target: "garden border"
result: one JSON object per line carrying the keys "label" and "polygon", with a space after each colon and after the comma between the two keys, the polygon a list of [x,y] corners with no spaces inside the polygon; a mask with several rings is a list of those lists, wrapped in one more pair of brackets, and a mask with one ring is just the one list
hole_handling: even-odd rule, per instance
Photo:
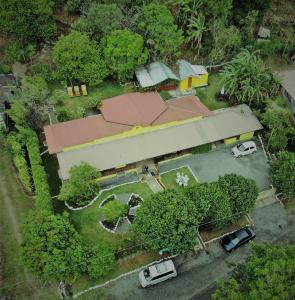
{"label": "garden border", "polygon": [[65,204],[68,209],[73,211],[77,211],[82,210],[91,206],[92,206],[101,195],[103,192],[108,191],[117,187],[118,187],[126,185],[135,183],[139,183],[141,181],[139,180],[135,180],[137,181],[133,181],[125,183],[110,187],[111,188],[101,189],[98,194],[86,205],[82,207],[77,207],[77,208],[70,206],[66,200],[65,203]]}

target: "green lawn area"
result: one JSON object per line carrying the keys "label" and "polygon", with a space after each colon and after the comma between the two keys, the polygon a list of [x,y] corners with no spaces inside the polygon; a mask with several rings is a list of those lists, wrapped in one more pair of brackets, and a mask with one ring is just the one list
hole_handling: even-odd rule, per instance
{"label": "green lawn area", "polygon": [[108,191],[103,192],[97,200],[93,205],[87,208],[80,211],[71,211],[70,213],[71,219],[82,236],[82,237],[86,244],[94,245],[102,242],[109,243],[118,248],[124,240],[128,239],[132,239],[132,233],[122,234],[116,234],[110,233],[101,227],[99,223],[99,217],[103,211],[99,206],[100,202],[105,199],[109,195],[113,194],[128,193],[134,193],[138,194],[145,199],[147,199],[152,196],[152,192],[146,183],[134,183],[128,184],[122,186],[116,187]]}
{"label": "green lawn area", "polygon": [[188,167],[184,166],[172,171],[165,173],[160,177],[162,182],[166,188],[172,188],[176,189],[180,188],[176,182],[177,172],[182,173],[188,176],[189,177],[188,186],[191,186],[197,183],[197,182]]}
{"label": "green lawn area", "polygon": [[221,76],[218,74],[209,74],[209,83],[208,87],[196,88],[196,96],[198,96],[202,103],[207,106],[210,110],[214,110],[227,107],[228,105],[226,102],[217,100],[216,95],[221,89],[222,88],[221,83]]}
{"label": "green lawn area", "polygon": [[88,110],[94,107],[93,103],[98,103],[102,100],[108,98],[120,95],[134,90],[134,87],[131,85],[121,86],[118,82],[106,81],[95,87],[88,87],[88,96],[70,97],[67,95],[66,88],[60,84],[56,83],[50,86],[51,92],[56,93],[62,93],[61,101],[62,99],[62,104],[55,105],[56,112],[61,109],[65,109],[70,112],[74,114],[79,114],[81,110]]}

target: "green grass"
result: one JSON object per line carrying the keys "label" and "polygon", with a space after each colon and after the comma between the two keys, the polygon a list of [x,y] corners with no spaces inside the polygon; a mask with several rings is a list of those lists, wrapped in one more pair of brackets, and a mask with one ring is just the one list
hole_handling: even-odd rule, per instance
{"label": "green grass", "polygon": [[63,93],[65,97],[62,97],[62,105],[54,105],[57,112],[62,109],[65,109],[75,115],[79,115],[79,110],[89,110],[90,108],[94,108],[92,104],[96,102],[93,99],[97,100],[97,103],[104,99],[120,95],[134,90],[134,87],[130,85],[122,86],[116,82],[106,81],[95,87],[88,87],[88,96],[70,97],[67,95],[66,88],[61,85],[57,83],[53,84],[50,88],[51,92],[59,91]]}
{"label": "green grass", "polygon": [[93,205],[88,208],[84,209],[80,211],[70,211],[71,219],[82,236],[82,237],[86,244],[94,245],[101,243],[108,243],[118,247],[124,240],[132,238],[132,233],[120,234],[114,234],[110,233],[101,227],[98,221],[103,209],[99,208],[100,202],[105,199],[109,195],[113,194],[128,193],[134,193],[138,194],[145,199],[149,198],[151,196],[152,192],[146,183],[133,183],[131,184],[127,184],[122,186],[116,187],[108,191],[103,192],[99,198]]}
{"label": "green grass", "polygon": [[188,167],[184,166],[175,170],[165,173],[162,175],[161,176],[161,181],[167,189],[170,188],[178,189],[180,188],[176,182],[177,172],[182,173],[188,176],[189,177],[188,186],[191,186],[197,183],[197,182]]}
{"label": "green grass", "polygon": [[216,94],[220,91],[222,87],[221,82],[221,76],[218,74],[210,74],[209,77],[209,83],[208,87],[198,88],[196,88],[196,96],[198,96],[202,103],[206,106],[211,110],[214,110],[227,107],[228,105],[226,102],[217,100]]}

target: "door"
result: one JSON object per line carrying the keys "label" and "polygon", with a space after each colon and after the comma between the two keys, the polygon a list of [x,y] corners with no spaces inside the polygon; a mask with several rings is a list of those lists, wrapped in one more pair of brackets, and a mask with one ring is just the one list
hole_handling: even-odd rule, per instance
{"label": "door", "polygon": [[192,77],[189,77],[188,80],[188,89],[191,89],[192,87]]}

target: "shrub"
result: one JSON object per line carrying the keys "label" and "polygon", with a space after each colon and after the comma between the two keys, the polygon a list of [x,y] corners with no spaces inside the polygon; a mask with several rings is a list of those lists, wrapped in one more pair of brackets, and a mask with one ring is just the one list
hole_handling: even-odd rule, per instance
{"label": "shrub", "polygon": [[85,270],[89,277],[93,279],[97,279],[97,278],[105,275],[114,268],[115,262],[115,249],[111,246],[103,244],[99,244],[99,245],[88,247],[84,250],[85,260]]}
{"label": "shrub", "polygon": [[206,153],[210,151],[211,151],[212,147],[212,144],[210,143],[207,144],[198,146],[191,149],[192,154],[197,154]]}
{"label": "shrub", "polygon": [[0,64],[0,73],[9,74],[11,71],[11,67],[7,64]]}
{"label": "shrub", "polygon": [[20,179],[24,187],[28,192],[32,192],[31,179],[31,177],[29,173],[29,169],[26,160],[20,153],[13,158],[13,161],[15,165],[18,170],[19,175],[19,179]]}
{"label": "shrub", "polygon": [[60,109],[62,110],[58,111],[57,116],[57,120],[60,122],[68,121],[72,119],[73,119],[73,117],[71,113],[70,113],[65,109]]}
{"label": "shrub", "polygon": [[40,63],[32,65],[31,70],[32,75],[40,76],[41,77],[48,82],[52,81],[53,79],[53,74],[51,69],[49,65]]}
{"label": "shrub", "polygon": [[107,221],[114,222],[121,217],[127,214],[128,209],[128,205],[124,204],[118,200],[111,200],[113,201],[109,201],[105,206],[104,204],[103,209],[104,217],[105,217]]}

